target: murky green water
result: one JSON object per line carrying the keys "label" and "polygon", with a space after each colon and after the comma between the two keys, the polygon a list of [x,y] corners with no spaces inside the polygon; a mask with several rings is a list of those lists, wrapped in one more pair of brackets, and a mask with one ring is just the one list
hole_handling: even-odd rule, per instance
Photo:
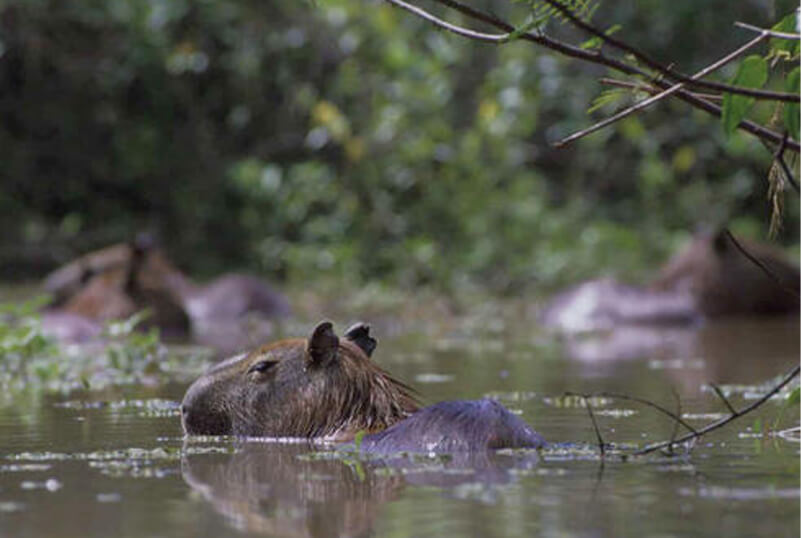
{"label": "murky green water", "polygon": [[[533,329],[534,322],[524,311],[491,311],[434,322],[422,314],[410,323],[375,323],[374,331],[381,341],[374,359],[416,388],[427,402],[491,395],[517,411],[555,446],[541,453],[502,454],[464,458],[370,460],[331,454],[331,448],[218,439],[184,440],[176,410],[190,376],[200,373],[201,363],[187,363],[188,370],[169,382],[54,395],[23,391],[0,407],[0,536],[21,537],[278,535],[282,536],[796,536],[799,528],[799,443],[763,432],[798,426],[799,412],[778,399],[767,403],[762,410],[704,438],[689,455],[674,457],[652,456],[626,462],[599,460],[586,410],[561,394],[566,391],[612,391],[647,397],[674,409],[676,393],[689,422],[699,427],[726,411],[714,395],[701,387],[709,381],[723,384],[735,406],[751,402],[759,387],[741,386],[766,381],[788,370],[799,358],[798,322],[732,323],[688,331],[639,334],[637,344],[622,354],[612,338],[561,343]],[[673,424],[653,412],[627,402],[598,401],[595,409],[605,440],[631,447],[670,437]],[[312,326],[311,320],[284,328],[290,333]],[[340,332],[350,319],[335,319]]]}

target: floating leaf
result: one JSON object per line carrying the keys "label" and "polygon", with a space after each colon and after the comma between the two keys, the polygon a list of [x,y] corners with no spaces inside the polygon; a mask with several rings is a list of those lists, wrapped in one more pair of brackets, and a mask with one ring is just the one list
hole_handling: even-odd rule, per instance
{"label": "floating leaf", "polygon": [[[799,138],[799,113],[800,111],[798,103],[785,103],[784,114],[784,124],[789,134],[798,141]],[[797,95],[799,93],[800,75],[801,68],[797,67],[788,74],[786,81],[786,90]]]}
{"label": "floating leaf", "polygon": [[796,406],[801,402],[801,388],[797,387],[787,396],[787,405],[791,405]]}
{"label": "floating leaf", "polygon": [[366,433],[366,430],[360,430],[355,434],[354,439],[354,444],[357,452],[360,451],[362,442],[364,437]]}
{"label": "floating leaf", "polygon": [[[747,88],[761,88],[767,80],[768,72],[767,63],[761,56],[753,55],[745,58],[741,63],[735,76],[731,81],[732,85]],[[725,93],[723,100],[722,120],[725,134],[730,135],[736,128],[753,105],[755,99],[744,95]]]}

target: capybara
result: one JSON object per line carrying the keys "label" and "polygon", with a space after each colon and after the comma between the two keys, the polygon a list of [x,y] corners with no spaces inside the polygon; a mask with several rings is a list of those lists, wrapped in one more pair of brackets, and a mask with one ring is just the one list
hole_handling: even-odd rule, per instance
{"label": "capybara", "polygon": [[101,322],[128,317],[143,309],[150,309],[150,316],[142,323],[145,327],[156,326],[172,333],[184,334],[189,330],[189,318],[181,305],[181,300],[177,293],[163,282],[157,282],[143,276],[151,273],[147,266],[150,253],[136,244],[130,244],[127,259],[122,265],[111,264],[96,274],[87,269],[84,274],[85,285],[65,301],[56,311],[82,316],[89,320]]}
{"label": "capybara", "polygon": [[43,287],[52,297],[52,306],[59,306],[65,303],[82,289],[93,276],[112,270],[123,268],[130,262],[132,255],[132,244],[126,243],[120,243],[90,253],[80,257],[62,266],[48,274],[43,281]]}
{"label": "capybara", "polygon": [[669,261],[649,287],[639,287],[623,284],[607,277],[582,283],[556,296],[544,310],[541,319],[543,324],[569,333],[612,329],[623,326],[671,326],[690,325],[705,318],[764,316],[799,313],[799,269],[774,248],[748,241],[739,241],[742,247],[767,267],[771,275],[745,256],[732,241],[726,230],[713,233],[701,233]]}
{"label": "capybara", "polygon": [[[278,317],[290,314],[289,304],[285,297],[255,276],[234,273],[223,275],[207,285],[197,285],[175,266],[149,236],[141,234],[131,243],[115,245],[87,254],[50,274],[44,281],[44,288],[54,296],[54,307],[68,303],[93,283],[94,287],[88,298],[83,298],[82,302],[101,296],[98,292],[111,288],[105,282],[125,280],[126,293],[133,298],[139,308],[148,307],[154,310],[154,318],[161,320],[161,308],[167,309],[174,302],[197,325],[224,320],[233,320],[253,311],[267,317]],[[91,317],[97,312],[115,310],[98,305],[93,308],[85,308],[85,315]],[[176,325],[171,318],[175,312],[165,312],[167,325]]]}
{"label": "capybara", "polygon": [[368,356],[375,347],[375,341],[369,334],[369,327],[359,323],[347,331],[343,340],[336,336],[330,322],[320,322],[308,339],[284,340],[229,359],[211,368],[188,388],[181,407],[183,428],[187,434],[322,438],[341,441],[351,440],[360,430],[367,433],[362,440],[363,449],[375,452],[408,451],[442,452],[483,450],[507,447],[541,447],[545,442],[520,419],[494,401],[446,402],[420,410],[416,398],[408,387],[377,366]]}
{"label": "capybara", "polygon": [[744,240],[737,240],[745,250],[767,267],[772,276],[743,254],[734,243],[726,230],[700,233],[681,251],[672,258],[661,271],[651,287],[655,290],[669,292],[689,291],[694,298],[697,308],[702,315],[709,318],[736,316],[758,316],[799,313],[799,269],[779,251],[766,245]]}
{"label": "capybara", "polygon": [[699,317],[693,296],[688,292],[651,290],[623,284],[611,278],[603,278],[582,283],[554,297],[543,312],[540,319],[545,326],[568,332],[587,332],[608,330],[618,326],[637,325],[663,326],[692,324]]}

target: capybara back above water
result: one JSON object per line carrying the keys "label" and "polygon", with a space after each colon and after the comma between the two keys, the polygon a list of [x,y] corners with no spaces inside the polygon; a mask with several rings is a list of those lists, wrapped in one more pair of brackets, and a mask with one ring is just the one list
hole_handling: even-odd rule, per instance
{"label": "capybara back above water", "polygon": [[545,441],[520,419],[496,402],[445,402],[421,410],[412,391],[369,359],[376,344],[365,324],[354,325],[341,340],[335,335],[330,321],[317,325],[308,339],[283,340],[231,358],[211,368],[189,387],[181,406],[183,429],[190,435],[221,435],[318,438],[347,441],[362,431],[368,434],[362,439],[365,450],[387,453],[396,450],[435,452],[483,450],[507,447],[540,447]]}
{"label": "capybara back above water", "polygon": [[750,259],[736,246],[726,230],[699,234],[666,264],[653,284],[652,289],[666,291],[689,291],[695,299],[696,307],[702,315],[710,318],[736,316],[799,314],[799,269],[779,251],[766,245],[744,240],[738,241],[743,248],[769,270],[769,274]]}

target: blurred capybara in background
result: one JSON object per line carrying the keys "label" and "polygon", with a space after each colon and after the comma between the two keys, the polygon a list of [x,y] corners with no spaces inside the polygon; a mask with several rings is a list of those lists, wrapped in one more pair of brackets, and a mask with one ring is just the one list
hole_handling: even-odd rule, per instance
{"label": "blurred capybara in background", "polygon": [[757,316],[799,313],[799,289],[800,279],[798,266],[790,262],[783,253],[769,246],[750,241],[738,240],[741,246],[768,269],[772,276],[743,254],[734,243],[726,230],[698,234],[689,244],[669,261],[653,283],[652,288],[661,291],[688,291],[693,297],[700,313],[709,318],[736,316]]}
{"label": "blurred capybara in background", "polygon": [[[205,322],[230,321],[252,312],[268,317],[284,316],[290,312],[288,301],[260,279],[249,275],[231,274],[224,275],[206,286],[198,286],[172,264],[149,236],[141,235],[131,243],[115,245],[87,254],[55,271],[45,278],[44,287],[55,298],[52,307],[57,311],[81,316],[93,321],[104,321],[126,317],[147,307],[152,313],[145,324],[155,325],[172,332],[188,332],[190,324],[201,325]],[[66,318],[54,317],[54,322]]]}
{"label": "blurred capybara in background", "polygon": [[674,290],[665,291],[653,290],[627,285],[610,278],[602,278],[581,283],[555,296],[541,314],[540,320],[543,325],[570,333],[602,331],[628,325],[669,326],[692,324],[699,316],[693,298],[689,292]]}
{"label": "blurred capybara in background", "polygon": [[163,282],[156,281],[149,276],[152,271],[149,267],[151,253],[148,246],[136,242],[107,248],[70,263],[47,278],[44,285],[54,293],[57,306],[44,314],[45,329],[50,333],[68,340],[79,340],[71,329],[78,328],[74,318],[79,316],[91,322],[102,322],[129,317],[139,311],[148,309],[150,314],[142,323],[143,327],[156,326],[172,334],[186,334],[191,326],[178,293]]}
{"label": "blurred capybara in background", "polygon": [[542,312],[541,320],[544,325],[570,333],[613,329],[622,326],[668,326],[691,325],[704,318],[767,316],[799,313],[799,269],[777,250],[768,246],[748,241],[740,241],[744,249],[768,268],[770,275],[741,252],[725,230],[714,233],[701,233],[669,261],[649,287],[628,286],[607,277],[582,283],[554,297]]}
{"label": "blurred capybara in background", "polygon": [[102,274],[107,271],[123,268],[130,262],[134,246],[129,243],[119,243],[84,255],[62,266],[48,274],[45,278],[42,285],[45,291],[52,296],[51,306],[59,306],[63,304],[80,291],[94,275]]}
{"label": "blurred capybara in background", "polygon": [[433,452],[470,451],[509,447],[541,447],[545,442],[529,426],[498,403],[486,400],[475,402],[446,402],[420,410],[416,399],[408,387],[393,378],[368,358],[376,344],[365,324],[358,324],[347,331],[343,340],[334,334],[331,322],[321,322],[307,339],[284,340],[229,359],[213,367],[190,386],[181,405],[183,427],[187,434],[322,438],[340,441],[350,441],[360,431],[366,432],[361,445],[366,450],[375,452],[410,451]]}

